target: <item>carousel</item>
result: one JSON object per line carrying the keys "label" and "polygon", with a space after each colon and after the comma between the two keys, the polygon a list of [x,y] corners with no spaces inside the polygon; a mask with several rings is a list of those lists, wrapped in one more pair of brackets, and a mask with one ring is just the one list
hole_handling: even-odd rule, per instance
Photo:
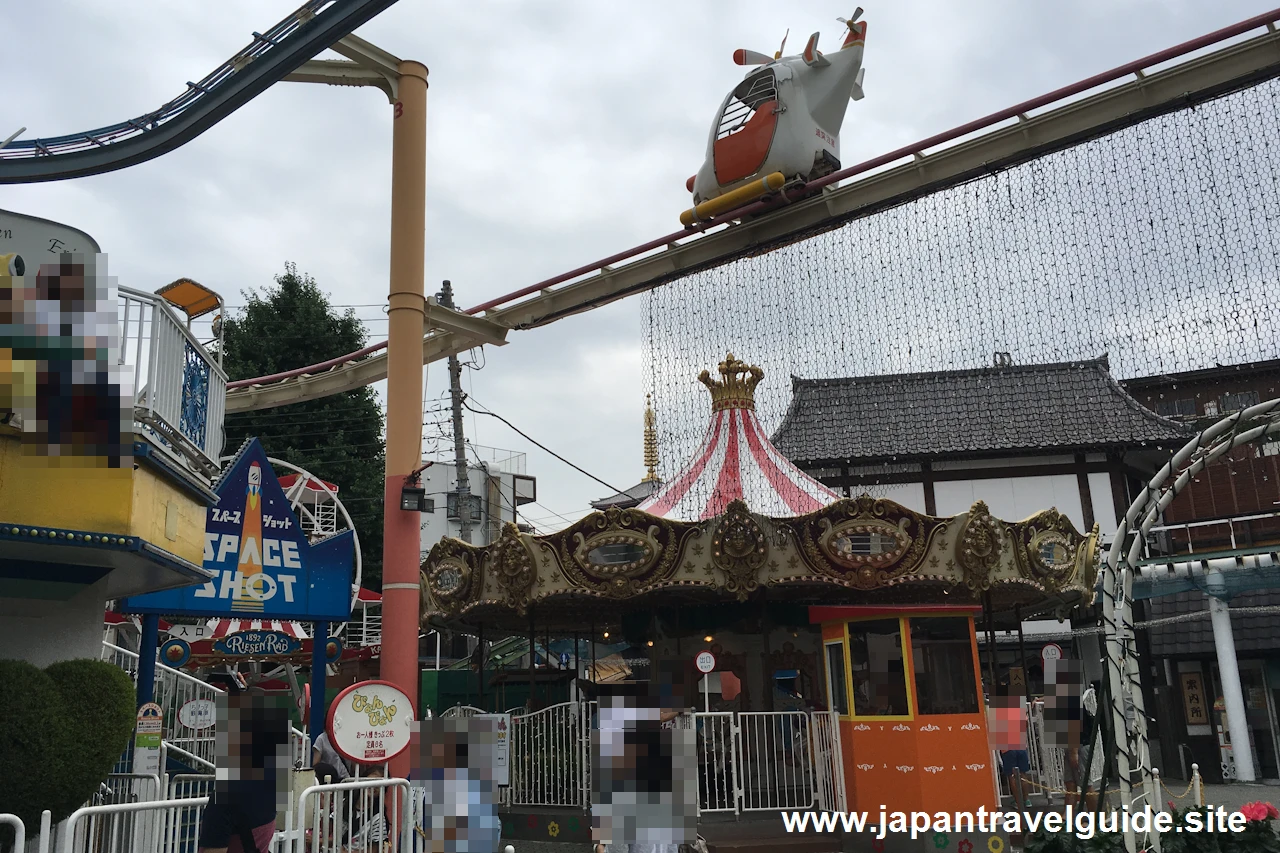
{"label": "carousel", "polygon": [[[421,569],[423,626],[463,631],[492,639],[511,636],[574,638],[620,636],[651,655],[650,673],[682,667],[688,672],[686,706],[712,712],[812,712],[838,722],[831,740],[837,801],[851,809],[971,810],[998,802],[976,631],[996,613],[1055,613],[1091,602],[1097,573],[1097,528],[1083,535],[1058,511],[1049,507],[1019,522],[995,519],[981,501],[955,517],[932,517],[885,499],[840,496],[793,465],[773,446],[756,416],[754,394],[764,372],[728,354],[714,378],[705,370],[699,378],[710,393],[711,416],[703,443],[682,470],[633,508],[609,507],[551,535],[529,535],[508,524],[500,540],[483,548],[446,538],[431,550]],[[695,656],[710,650],[716,670],[705,676],[695,671]]]}

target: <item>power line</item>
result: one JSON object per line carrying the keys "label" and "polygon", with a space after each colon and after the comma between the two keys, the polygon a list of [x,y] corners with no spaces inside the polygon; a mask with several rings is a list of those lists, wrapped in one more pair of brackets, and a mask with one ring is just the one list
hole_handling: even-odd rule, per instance
{"label": "power line", "polygon": [[467,397],[463,399],[462,403],[464,407],[476,414],[482,414],[496,418],[522,437],[560,461],[616,493],[624,491],[611,485],[551,450],[544,445],[529,436],[503,417],[491,411],[484,411],[473,409],[468,405],[467,401],[474,398]]}

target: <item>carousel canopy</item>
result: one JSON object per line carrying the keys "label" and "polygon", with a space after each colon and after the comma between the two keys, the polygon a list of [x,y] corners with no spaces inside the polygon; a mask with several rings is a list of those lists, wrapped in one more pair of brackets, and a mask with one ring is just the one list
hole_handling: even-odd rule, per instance
{"label": "carousel canopy", "polygon": [[506,523],[498,540],[482,547],[445,537],[434,546],[421,567],[423,622],[432,627],[526,636],[532,619],[542,628],[571,632],[673,614],[713,611],[724,618],[765,605],[976,605],[986,599],[998,615],[1005,610],[1031,618],[1043,613],[1064,614],[1072,605],[1092,601],[1098,566],[1098,529],[1081,534],[1059,511],[1048,507],[1018,522],[994,518],[981,500],[955,517],[933,517],[870,495],[842,499],[791,466],[769,443],[754,416],[753,393],[763,374],[730,356],[719,366],[722,382],[700,377],[712,392],[713,418],[705,443],[690,465],[635,509],[608,506],[553,534],[533,535]]}
{"label": "carousel canopy", "polygon": [[682,521],[700,521],[722,515],[733,500],[742,500],[754,512],[773,517],[792,517],[814,512],[840,499],[838,495],[791,464],[771,443],[755,414],[754,389],[764,376],[760,368],[743,363],[730,352],[717,368],[722,379],[715,381],[705,369],[698,378],[710,390],[712,401],[711,419],[701,447],[683,469],[636,507],[652,515]]}

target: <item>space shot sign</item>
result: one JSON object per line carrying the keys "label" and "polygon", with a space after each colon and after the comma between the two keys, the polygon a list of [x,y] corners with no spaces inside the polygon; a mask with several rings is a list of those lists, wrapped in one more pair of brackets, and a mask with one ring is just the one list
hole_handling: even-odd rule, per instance
{"label": "space shot sign", "polygon": [[350,616],[350,594],[354,562],[354,539],[350,530],[311,545],[303,531],[257,438],[247,441],[217,486],[218,504],[207,509],[203,566],[213,576],[201,585],[157,592],[124,599],[123,612],[319,621],[347,621]]}

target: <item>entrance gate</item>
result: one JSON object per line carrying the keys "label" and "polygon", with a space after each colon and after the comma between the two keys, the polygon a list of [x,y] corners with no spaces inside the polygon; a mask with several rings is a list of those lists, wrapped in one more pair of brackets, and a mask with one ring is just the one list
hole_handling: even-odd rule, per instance
{"label": "entrance gate", "polygon": [[[845,811],[846,805],[842,752],[836,713],[823,711],[735,712],[694,712],[696,734],[698,799],[699,813],[793,810]],[[509,757],[510,783],[501,790],[504,805],[590,808],[591,799],[591,734],[598,726],[595,702],[568,702],[525,714],[513,714]],[[463,707],[447,709],[441,717],[468,716],[480,710]]]}

